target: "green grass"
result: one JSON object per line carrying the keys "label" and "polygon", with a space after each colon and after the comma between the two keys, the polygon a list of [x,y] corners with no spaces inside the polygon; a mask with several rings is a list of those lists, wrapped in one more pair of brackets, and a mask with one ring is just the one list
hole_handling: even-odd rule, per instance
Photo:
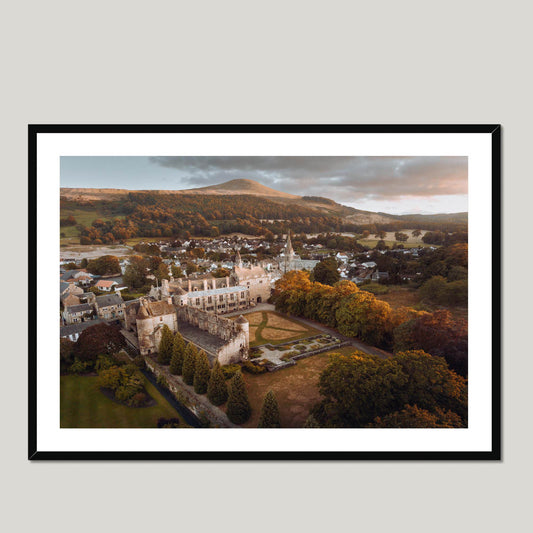
{"label": "green grass", "polygon": [[158,403],[154,406],[141,408],[133,408],[122,405],[106,397],[100,390],[96,376],[85,376],[68,375],[60,377],[60,428],[155,428],[158,419],[162,417],[169,418],[180,418],[184,427],[188,427],[175,409],[169,404],[152,384],[145,380],[145,387],[149,395]]}
{"label": "green grass", "polygon": [[[60,210],[60,218],[62,219],[72,215],[76,220],[77,225],[91,226],[94,220],[99,219],[106,221],[116,219],[124,219],[126,215],[114,214],[108,210],[101,210],[93,206],[81,207],[83,206],[62,206]],[[79,229],[75,226],[62,226],[60,229],[60,233],[64,233],[66,238],[79,237]]]}

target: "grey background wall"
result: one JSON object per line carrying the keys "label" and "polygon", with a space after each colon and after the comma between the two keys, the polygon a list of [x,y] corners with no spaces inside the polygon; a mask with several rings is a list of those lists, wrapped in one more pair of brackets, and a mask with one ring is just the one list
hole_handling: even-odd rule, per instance
{"label": "grey background wall", "polygon": [[[2,220],[4,251],[2,265],[3,378],[0,393],[2,409],[2,521],[7,530],[94,531],[144,531],[161,528],[205,530],[302,531],[500,531],[528,521],[531,461],[529,396],[532,348],[525,342],[530,320],[528,213],[531,193],[531,8],[529,2],[447,1],[316,2],[312,1],[252,2],[25,1],[4,4],[1,22],[1,178],[3,187]],[[269,463],[30,463],[26,461],[26,131],[27,123],[502,123],[504,125],[504,461],[500,463]]]}

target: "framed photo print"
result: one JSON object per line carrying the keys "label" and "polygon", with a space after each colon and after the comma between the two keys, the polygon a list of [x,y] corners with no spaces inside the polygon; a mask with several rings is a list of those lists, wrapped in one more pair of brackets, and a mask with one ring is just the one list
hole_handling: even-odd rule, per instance
{"label": "framed photo print", "polygon": [[29,130],[29,459],[493,459],[501,459],[500,315],[500,125],[30,125]]}

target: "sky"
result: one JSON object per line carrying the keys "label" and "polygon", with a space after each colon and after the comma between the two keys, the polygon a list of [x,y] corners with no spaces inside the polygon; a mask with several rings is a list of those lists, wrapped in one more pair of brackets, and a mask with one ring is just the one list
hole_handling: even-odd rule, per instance
{"label": "sky", "polygon": [[61,158],[61,186],[77,188],[114,188],[136,190],[154,189],[179,190],[208,186],[235,179],[251,179],[271,188],[292,194],[325,197],[358,209],[395,214],[422,213],[452,213],[468,211],[468,158],[460,156],[374,157],[340,157],[336,156],[296,157],[237,157],[193,157],[69,156]]}

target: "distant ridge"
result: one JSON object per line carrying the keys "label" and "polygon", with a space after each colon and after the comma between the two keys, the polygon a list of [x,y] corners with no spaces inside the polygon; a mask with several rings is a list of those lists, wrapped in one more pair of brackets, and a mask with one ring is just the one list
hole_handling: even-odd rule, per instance
{"label": "distant ridge", "polygon": [[315,196],[301,196],[283,192],[271,188],[251,179],[234,179],[223,183],[197,188],[181,190],[134,190],[110,188],[60,188],[60,196],[65,199],[79,202],[94,201],[119,201],[130,193],[140,193],[170,195],[215,195],[224,196],[247,195],[262,197],[271,201],[289,206],[294,205],[305,206],[325,215],[332,215],[340,217],[347,221],[362,224],[386,223],[399,221],[430,222],[453,222],[468,223],[468,213],[462,213],[423,215],[414,214],[402,215],[394,215],[365,211],[345,206],[329,199]]}

